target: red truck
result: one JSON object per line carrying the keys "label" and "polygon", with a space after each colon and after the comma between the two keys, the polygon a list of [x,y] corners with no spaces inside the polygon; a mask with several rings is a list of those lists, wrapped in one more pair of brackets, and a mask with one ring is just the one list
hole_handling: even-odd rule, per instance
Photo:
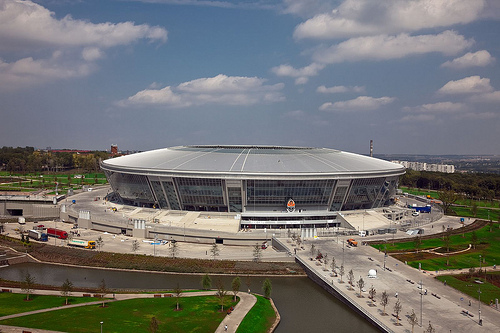
{"label": "red truck", "polygon": [[47,235],[61,239],[67,239],[68,237],[68,233],[65,231],[59,229],[51,228],[47,228],[47,232],[46,230]]}

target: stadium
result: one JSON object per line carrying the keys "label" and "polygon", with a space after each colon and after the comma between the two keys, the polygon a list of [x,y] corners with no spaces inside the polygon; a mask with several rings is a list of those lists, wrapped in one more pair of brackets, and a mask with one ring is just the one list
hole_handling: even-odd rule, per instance
{"label": "stadium", "polygon": [[240,220],[241,229],[254,228],[270,228],[277,229],[300,226],[317,228],[339,226],[337,217],[344,211],[366,210],[390,205],[397,188],[399,176],[405,172],[402,166],[375,158],[332,149],[321,148],[271,146],[183,146],[160,149],[105,160],[101,164],[116,197],[125,205],[173,211],[228,213]]}

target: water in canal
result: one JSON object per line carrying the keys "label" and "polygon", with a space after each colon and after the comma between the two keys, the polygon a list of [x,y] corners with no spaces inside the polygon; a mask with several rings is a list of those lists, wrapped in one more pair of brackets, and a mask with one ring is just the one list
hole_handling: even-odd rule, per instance
{"label": "water in canal", "polygon": [[[272,297],[281,315],[281,321],[276,331],[277,333],[300,332],[323,332],[348,333],[357,332],[370,333],[380,332],[377,329],[319,286],[306,277],[271,277],[272,287]],[[188,289],[201,289],[201,275],[170,274],[143,272],[105,270],[30,263],[31,264],[21,264],[0,268],[0,278],[17,281],[23,280],[27,272],[34,276],[37,283],[59,286],[68,278],[77,287],[98,287],[103,278],[108,288],[131,289],[173,289],[178,283],[181,288]],[[258,293],[262,293],[261,287],[264,279],[263,277],[250,277],[250,289]],[[232,276],[222,276],[226,289],[230,290]],[[247,276],[240,276],[242,283],[241,291],[247,289]],[[211,275],[213,284],[217,277]]]}

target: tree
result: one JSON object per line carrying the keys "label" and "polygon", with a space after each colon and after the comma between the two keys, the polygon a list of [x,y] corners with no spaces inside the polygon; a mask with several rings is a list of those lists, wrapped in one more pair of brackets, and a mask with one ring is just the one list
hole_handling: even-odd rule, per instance
{"label": "tree", "polygon": [[447,214],[451,205],[452,205],[462,197],[454,191],[452,190],[443,190],[445,191],[440,191],[438,192],[439,196],[439,198],[442,202],[444,213],[445,214]]}
{"label": "tree", "polygon": [[213,258],[214,261],[215,259],[215,257],[218,256],[220,251],[218,246],[217,243],[213,243],[213,245],[212,245],[210,250],[212,258]]}
{"label": "tree", "polygon": [[182,294],[182,290],[179,285],[178,282],[176,286],[173,290],[173,292],[176,298],[176,311],[180,311],[179,300]]}
{"label": "tree", "polygon": [[361,276],[360,278],[357,282],[357,286],[359,289],[359,297],[363,297],[362,294],[363,289],[365,285],[365,282]]}
{"label": "tree", "polygon": [[33,291],[35,284],[35,278],[28,272],[27,272],[22,282],[21,283],[21,289],[27,294],[26,299],[28,302],[30,299],[30,295]]}
{"label": "tree", "polygon": [[171,246],[170,244],[169,250],[171,257],[174,258],[177,256],[178,252],[178,247],[177,242],[170,242]]}
{"label": "tree", "polygon": [[151,319],[148,329],[148,331],[152,333],[156,333],[158,331],[159,325],[158,321],[154,315]]}
{"label": "tree", "polygon": [[109,290],[108,290],[104,279],[103,278],[98,288],[99,293],[99,297],[101,298],[102,303],[102,307],[105,307],[104,298],[107,293],[109,293]]}
{"label": "tree", "polygon": [[449,252],[449,248],[451,243],[451,230],[447,230],[444,235],[443,242],[447,250],[447,252]]}
{"label": "tree", "polygon": [[326,254],[325,253],[324,258],[323,256],[325,270],[327,270],[327,266],[329,261],[328,255]]}
{"label": "tree", "polygon": [[239,291],[241,285],[241,281],[239,277],[235,277],[232,281],[232,285],[231,283],[233,293],[234,295],[234,300],[236,303],[236,297]]}
{"label": "tree", "polygon": [[386,315],[386,313],[385,309],[389,302],[389,298],[387,292],[385,291],[383,291],[381,295],[381,304],[383,307],[383,315]]}
{"label": "tree", "polygon": [[397,320],[398,325],[399,323],[399,314],[401,311],[402,310],[402,306],[400,300],[398,299],[394,306],[394,310]]}
{"label": "tree", "polygon": [[261,260],[262,254],[262,250],[261,246],[257,243],[254,247],[253,254],[254,261],[259,262]]}
{"label": "tree", "polygon": [[354,288],[352,288],[354,284],[354,274],[352,270],[352,269],[348,272],[347,277],[349,285],[349,289],[351,290]]}
{"label": "tree", "polygon": [[418,253],[422,246],[422,240],[420,236],[417,236],[416,238],[415,236],[414,247],[416,249],[417,253]]}
{"label": "tree", "polygon": [[414,326],[418,324],[418,318],[414,311],[414,309],[412,309],[412,311],[410,315],[408,317],[408,321],[412,328],[412,333],[414,332]]}
{"label": "tree", "polygon": [[317,252],[314,244],[311,244],[310,251],[311,257],[313,257],[314,258],[316,254],[316,252]]}
{"label": "tree", "polygon": [[336,269],[336,262],[335,257],[332,256],[332,260],[331,265],[332,271],[335,275]]}
{"label": "tree", "polygon": [[474,217],[478,216],[477,215],[478,210],[478,206],[476,202],[474,201],[471,206],[471,212]]}
{"label": "tree", "polygon": [[211,279],[208,274],[205,274],[202,278],[202,287],[204,290],[208,290],[211,289],[212,283]]}
{"label": "tree", "polygon": [[64,298],[65,296],[65,304],[68,305],[68,297],[70,297],[73,289],[73,283],[67,278],[63,283],[61,287],[61,294]]}
{"label": "tree", "polygon": [[135,238],[132,242],[132,250],[134,253],[139,250],[140,246],[140,244],[138,240],[136,239]]}
{"label": "tree", "polygon": [[101,249],[104,245],[104,241],[100,235],[96,241],[96,244],[98,248],[99,252]]}
{"label": "tree", "polygon": [[343,283],[343,275],[345,274],[345,270],[343,265],[341,265],[339,270],[339,274],[341,278],[340,284],[341,283]]}
{"label": "tree", "polygon": [[375,300],[376,292],[376,290],[373,285],[372,285],[370,289],[369,290],[369,298],[373,301]]}
{"label": "tree", "polygon": [[471,237],[471,243],[474,249],[476,249],[476,245],[477,246],[479,242],[478,241],[478,237],[475,230],[473,232],[472,230]]}
{"label": "tree", "polygon": [[263,283],[262,290],[263,288],[265,298],[270,298],[272,290],[272,286],[271,281],[267,278],[266,278]]}
{"label": "tree", "polygon": [[219,300],[221,307],[221,312],[225,311],[224,310],[224,297],[226,296],[227,292],[225,289],[222,281],[220,277],[219,279],[218,277],[216,285],[217,290],[216,295],[219,299]]}

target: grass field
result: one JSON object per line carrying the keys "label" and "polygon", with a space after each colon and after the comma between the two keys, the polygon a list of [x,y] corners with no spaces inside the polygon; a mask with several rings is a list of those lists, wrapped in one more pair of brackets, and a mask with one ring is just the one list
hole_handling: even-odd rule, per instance
{"label": "grass field", "polygon": [[104,173],[70,174],[64,174],[60,173],[56,174],[42,174],[38,173],[32,174],[11,174],[7,172],[0,172],[0,190],[5,191],[16,191],[31,192],[43,189],[54,190],[55,192],[56,183],[58,183],[58,191],[60,192],[67,191],[68,188],[80,188],[84,185],[100,185],[108,183]]}
{"label": "grass field", "polygon": [[257,298],[257,302],[251,310],[245,317],[238,328],[236,333],[258,333],[267,332],[273,323],[276,318],[274,310],[269,300],[261,296],[255,295]]}
{"label": "grass field", "polygon": [[[135,299],[113,302],[104,308],[98,305],[91,305],[83,307],[71,308],[33,315],[26,316],[0,321],[1,324],[70,332],[98,332],[100,328],[100,322],[103,321],[103,332],[147,332],[152,318],[155,317],[159,323],[158,332],[214,332],[222,320],[226,316],[226,312],[220,312],[221,307],[218,298],[212,296],[180,298],[181,311],[176,311],[176,298],[157,298]],[[231,296],[225,296],[225,308],[236,305]]]}
{"label": "grass field", "polygon": [[[4,316],[19,313],[32,311],[36,310],[63,306],[65,302],[65,298],[61,296],[38,295],[30,294],[30,301],[25,301],[26,297],[26,294],[9,293],[0,293],[0,316]],[[96,301],[99,299],[93,298],[73,297],[69,297],[68,300],[69,304],[78,304]]]}
{"label": "grass field", "polygon": [[[479,289],[481,292],[481,302],[489,305],[492,299],[494,303],[495,299],[500,297],[500,288],[482,278],[473,277],[469,278],[447,275],[443,275],[436,278],[444,283],[446,280],[446,284],[466,294],[475,299],[478,299],[479,295]],[[495,272],[490,274],[500,280],[500,272]],[[480,284],[476,283],[476,280],[483,282]],[[464,306],[468,305],[468,302],[464,302]]]}
{"label": "grass field", "polygon": [[[388,253],[392,253],[392,255],[402,261],[407,261],[408,265],[418,268],[420,263],[422,269],[430,271],[450,269],[460,269],[480,266],[479,259],[480,254],[482,261],[481,266],[492,266],[496,264],[500,264],[500,229],[498,224],[494,224],[491,233],[489,226],[483,227],[475,232],[479,243],[476,248],[466,252],[454,255],[445,256],[445,255],[428,254],[420,251],[439,247],[443,247],[438,251],[443,254],[446,254],[445,243],[441,237],[422,240],[419,254],[415,252],[415,241],[404,242],[400,243],[391,243],[374,245],[374,247],[383,251],[387,248]],[[472,232],[466,233],[464,238],[461,233],[450,237],[450,252],[459,251],[467,248],[472,242]],[[411,251],[413,253],[396,255],[394,254],[399,252]]]}

